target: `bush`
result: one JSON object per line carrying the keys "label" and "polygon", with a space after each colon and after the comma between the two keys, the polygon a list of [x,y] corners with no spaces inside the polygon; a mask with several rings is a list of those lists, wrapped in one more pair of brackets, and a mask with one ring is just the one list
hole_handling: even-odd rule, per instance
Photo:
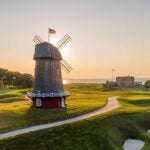
{"label": "bush", "polygon": [[145,88],[148,89],[150,88],[150,80],[147,80],[144,85]]}
{"label": "bush", "polygon": [[106,81],[105,85],[104,83],[103,85],[103,89],[106,90],[111,90],[117,87],[118,87],[117,83],[112,81]]}

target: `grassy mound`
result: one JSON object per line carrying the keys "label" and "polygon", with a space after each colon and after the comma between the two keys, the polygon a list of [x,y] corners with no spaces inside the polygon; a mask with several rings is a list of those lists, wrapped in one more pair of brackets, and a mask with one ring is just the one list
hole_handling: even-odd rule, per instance
{"label": "grassy mound", "polygon": [[0,89],[0,103],[8,103],[12,102],[21,101],[26,99],[25,96],[26,91],[27,93],[27,89],[23,90],[16,90],[12,89],[14,90],[8,89]]}

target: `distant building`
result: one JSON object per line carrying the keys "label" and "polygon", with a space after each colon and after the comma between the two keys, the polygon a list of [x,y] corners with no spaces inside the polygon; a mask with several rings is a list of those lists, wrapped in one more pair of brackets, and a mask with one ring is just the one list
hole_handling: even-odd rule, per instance
{"label": "distant building", "polygon": [[134,82],[134,87],[137,88],[143,87],[142,86],[142,82],[141,82],[137,81],[139,82]]}
{"label": "distant building", "polygon": [[132,76],[123,76],[121,77],[116,77],[116,82],[118,86],[118,87],[123,88],[133,88],[134,86],[134,82],[135,78]]}

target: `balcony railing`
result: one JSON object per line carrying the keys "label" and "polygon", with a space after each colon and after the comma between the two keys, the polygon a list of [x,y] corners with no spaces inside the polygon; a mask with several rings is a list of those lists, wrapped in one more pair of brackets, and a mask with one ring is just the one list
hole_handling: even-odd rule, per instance
{"label": "balcony railing", "polygon": [[66,91],[67,92],[53,93],[46,93],[36,92],[38,93],[34,92],[27,92],[27,96],[31,98],[36,97],[58,97],[69,96],[70,94],[70,92]]}

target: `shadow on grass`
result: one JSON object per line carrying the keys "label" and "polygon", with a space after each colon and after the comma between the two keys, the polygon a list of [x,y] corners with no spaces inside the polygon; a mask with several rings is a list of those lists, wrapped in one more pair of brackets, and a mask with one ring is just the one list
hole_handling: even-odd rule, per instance
{"label": "shadow on grass", "polygon": [[65,108],[49,109],[41,109],[33,108],[29,108],[25,114],[24,119],[26,120],[27,126],[35,125],[39,124],[48,123],[56,121],[61,120],[68,118],[68,116],[67,109]]}
{"label": "shadow on grass", "polygon": [[131,100],[132,101],[123,99],[120,101],[122,101],[129,104],[135,105],[141,107],[150,107],[150,99],[145,99]]}

